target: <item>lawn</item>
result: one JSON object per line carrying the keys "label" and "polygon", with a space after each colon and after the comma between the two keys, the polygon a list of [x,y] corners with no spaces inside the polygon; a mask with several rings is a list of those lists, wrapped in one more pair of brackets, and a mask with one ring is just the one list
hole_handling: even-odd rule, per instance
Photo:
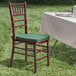
{"label": "lawn", "polygon": [[[13,67],[11,68],[9,67],[11,54],[12,44],[11,37],[12,33],[11,28],[11,24],[9,12],[8,6],[9,5],[5,4],[0,3],[0,76],[76,76],[76,50],[60,42],[59,41],[53,51],[53,56],[50,55],[50,65],[48,68],[46,65],[46,61],[45,59],[41,61],[38,62],[38,66],[37,73],[35,74],[32,72],[34,71],[33,68],[33,58],[28,57],[28,61],[27,64],[24,60],[24,56],[20,55],[15,55],[14,60]],[[43,13],[46,11],[66,11],[71,10],[72,6],[72,5],[65,6],[63,5],[59,6],[55,5],[27,5],[27,14],[28,18],[27,16],[28,22],[28,33],[39,33],[39,29],[41,22]],[[50,40],[50,50],[54,42],[54,40],[52,37]],[[21,27],[21,31],[19,27],[19,29],[18,32],[23,33],[22,29]],[[18,50],[16,51],[20,51],[22,50]],[[22,44],[21,46],[23,46]],[[43,53],[42,55],[44,55]]]}

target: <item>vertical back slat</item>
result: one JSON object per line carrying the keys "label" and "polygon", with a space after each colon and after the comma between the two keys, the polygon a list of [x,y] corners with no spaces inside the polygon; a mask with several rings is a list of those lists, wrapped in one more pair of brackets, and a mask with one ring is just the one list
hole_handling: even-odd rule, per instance
{"label": "vertical back slat", "polygon": [[15,16],[16,14],[16,3],[15,5]]}
{"label": "vertical back slat", "polygon": [[21,13],[21,3],[19,6],[20,10],[20,15]]}
{"label": "vertical back slat", "polygon": [[19,14],[18,7],[18,3],[17,6],[17,14]]}
{"label": "vertical back slat", "polygon": [[24,8],[22,4],[22,15],[23,13],[23,8]]}

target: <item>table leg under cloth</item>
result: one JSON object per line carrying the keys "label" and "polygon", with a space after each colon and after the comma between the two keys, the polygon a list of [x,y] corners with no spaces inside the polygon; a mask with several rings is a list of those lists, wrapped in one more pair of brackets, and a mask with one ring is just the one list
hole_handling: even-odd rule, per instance
{"label": "table leg under cloth", "polygon": [[59,40],[55,40],[55,41],[51,49],[51,57],[52,55],[53,50],[56,45],[58,41]]}

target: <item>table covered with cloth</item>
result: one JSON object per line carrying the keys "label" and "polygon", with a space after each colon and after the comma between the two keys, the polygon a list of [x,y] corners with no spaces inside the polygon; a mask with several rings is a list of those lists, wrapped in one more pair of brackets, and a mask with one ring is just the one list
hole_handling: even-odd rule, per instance
{"label": "table covered with cloth", "polygon": [[60,41],[72,47],[72,48],[76,48],[76,17],[67,17],[57,16],[55,12],[45,12],[42,18],[42,22],[40,26],[40,33],[43,34],[47,34],[54,38],[55,39]]}

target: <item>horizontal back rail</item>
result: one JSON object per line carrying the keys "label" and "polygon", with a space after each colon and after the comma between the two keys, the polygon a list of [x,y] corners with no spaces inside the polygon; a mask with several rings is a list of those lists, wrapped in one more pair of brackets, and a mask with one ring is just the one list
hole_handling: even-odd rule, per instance
{"label": "horizontal back rail", "polygon": [[19,26],[15,26],[15,29],[17,27],[21,27],[25,25],[17,25]]}
{"label": "horizontal back rail", "polygon": [[18,22],[23,21],[25,20],[23,19],[19,20],[15,20],[14,22]]}
{"label": "horizontal back rail", "polygon": [[25,14],[15,14],[17,15],[12,15],[15,16],[20,16]]}

